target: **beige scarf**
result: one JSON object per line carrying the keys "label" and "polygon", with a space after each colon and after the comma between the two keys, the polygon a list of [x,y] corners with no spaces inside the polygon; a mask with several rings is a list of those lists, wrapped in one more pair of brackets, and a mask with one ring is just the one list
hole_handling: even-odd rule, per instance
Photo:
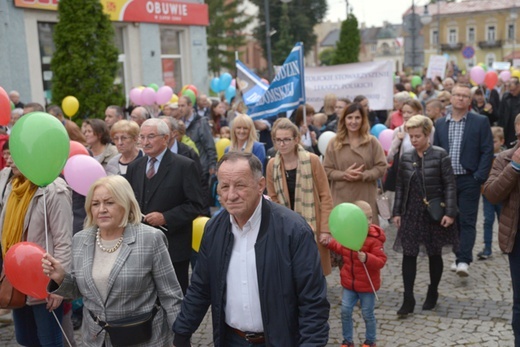
{"label": "beige scarf", "polygon": [[[294,211],[301,215],[311,226],[316,231],[316,220],[314,194],[314,186],[312,168],[309,153],[300,145],[298,145],[298,164],[296,172],[296,178]],[[284,176],[282,173],[282,157],[279,152],[277,152],[273,167],[273,179],[277,196],[281,204],[289,208],[290,208],[290,201],[285,198],[283,187],[283,182]]]}

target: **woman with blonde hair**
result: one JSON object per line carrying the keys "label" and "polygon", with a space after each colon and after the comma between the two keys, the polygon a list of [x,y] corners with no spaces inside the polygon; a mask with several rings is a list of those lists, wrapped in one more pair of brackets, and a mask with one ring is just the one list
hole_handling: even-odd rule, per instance
{"label": "woman with blonde hair", "polygon": [[337,100],[337,96],[334,94],[326,94],[324,97],[324,104],[322,108],[321,107],[320,112],[325,113],[327,116],[327,120],[326,125],[327,125],[342,115],[337,115],[335,112],[335,108]]}
{"label": "woman with blonde hair", "polygon": [[369,203],[374,213],[373,223],[379,226],[378,211],[376,202],[377,188],[377,180],[384,175],[387,165],[383,149],[377,139],[369,133],[369,121],[365,110],[359,103],[353,103],[347,108],[338,122],[338,130],[336,136],[328,144],[323,165],[328,178],[331,183],[331,189],[334,206],[344,202],[352,203],[357,200],[362,200]]}
{"label": "woman with blonde hair", "polygon": [[265,167],[266,153],[264,145],[257,141],[257,133],[252,119],[248,116],[244,114],[238,114],[231,124],[231,145],[225,150],[226,154],[229,151],[241,151],[254,154],[261,162],[264,169]]}
{"label": "woman with blonde hair", "polygon": [[105,170],[108,174],[116,175],[117,174],[125,176],[128,165],[143,155],[142,151],[138,148],[138,138],[140,131],[139,125],[135,121],[121,120],[113,125],[110,131],[110,135],[113,142],[116,146],[119,153],[108,161]]}
{"label": "woman with blonde hair", "polygon": [[[330,234],[328,226],[329,215],[332,209],[332,200],[325,172],[318,156],[305,150],[300,143],[300,133],[297,126],[286,118],[280,118],[275,122],[271,131],[273,142],[278,150],[275,157],[269,160],[266,171],[267,191],[272,200],[289,208],[301,215],[310,224],[318,239],[322,233]],[[330,274],[331,270],[330,253],[326,247],[318,243],[317,245],[321,259],[322,268],[325,275]]]}

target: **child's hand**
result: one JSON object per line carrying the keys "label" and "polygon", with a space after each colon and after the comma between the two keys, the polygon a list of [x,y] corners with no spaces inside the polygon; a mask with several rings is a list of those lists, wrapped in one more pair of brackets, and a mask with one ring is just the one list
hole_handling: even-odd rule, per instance
{"label": "child's hand", "polygon": [[360,251],[358,253],[358,259],[363,263],[365,263],[367,258],[366,253],[361,251]]}
{"label": "child's hand", "polygon": [[329,244],[331,236],[329,233],[320,233],[319,240],[318,240],[321,245],[326,246]]}

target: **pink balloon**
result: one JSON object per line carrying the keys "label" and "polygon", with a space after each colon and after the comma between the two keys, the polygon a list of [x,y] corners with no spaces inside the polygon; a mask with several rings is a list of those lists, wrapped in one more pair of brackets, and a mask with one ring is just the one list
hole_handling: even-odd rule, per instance
{"label": "pink balloon", "polygon": [[164,104],[168,102],[169,102],[173,95],[173,90],[168,86],[161,86],[156,93],[155,100],[158,104]]}
{"label": "pink balloon", "polygon": [[64,175],[65,179],[72,189],[81,195],[86,196],[92,184],[98,179],[106,176],[106,172],[100,163],[92,157],[82,154],[78,154],[68,159],[64,169]]}
{"label": "pink balloon", "polygon": [[232,79],[231,84],[231,86],[236,87],[236,79]]}
{"label": "pink balloon", "polygon": [[484,81],[486,72],[485,71],[481,66],[475,66],[471,68],[470,72],[470,76],[473,81],[478,84],[482,84]]}
{"label": "pink balloon", "polygon": [[142,90],[138,88],[132,88],[129,95],[130,96],[130,100],[136,105],[142,105]]}
{"label": "pink balloon", "polygon": [[394,130],[388,129],[384,129],[379,135],[378,139],[383,149],[388,152],[390,150],[393,137]]}
{"label": "pink balloon", "polygon": [[263,78],[261,80],[264,84],[269,85],[270,85],[269,81],[267,79]]}
{"label": "pink balloon", "polygon": [[511,77],[511,72],[507,70],[505,70],[500,72],[499,76],[502,81],[505,82],[509,81],[509,80]]}
{"label": "pink balloon", "polygon": [[141,96],[142,104],[145,105],[152,105],[155,103],[156,99],[156,93],[154,89],[150,87],[146,87],[146,88],[142,90]]}

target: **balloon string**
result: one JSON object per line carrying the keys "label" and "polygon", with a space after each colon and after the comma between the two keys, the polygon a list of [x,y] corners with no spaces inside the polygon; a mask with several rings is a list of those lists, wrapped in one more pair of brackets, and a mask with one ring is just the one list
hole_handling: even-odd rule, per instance
{"label": "balloon string", "polygon": [[375,288],[371,280],[371,278],[366,267],[365,263],[362,262],[362,264],[364,268],[367,275],[367,277],[371,286],[372,289],[375,295],[376,301],[379,301],[378,296],[376,292]]}
{"label": "balloon string", "polygon": [[43,203],[44,212],[44,216],[45,234],[46,251],[47,253],[49,252],[48,235],[47,215],[46,202],[46,188],[43,188],[44,204]]}
{"label": "balloon string", "polygon": [[54,317],[62,332],[62,334],[65,339],[70,347],[72,347],[71,343],[68,338],[61,324],[54,311],[53,309],[52,313]]}

